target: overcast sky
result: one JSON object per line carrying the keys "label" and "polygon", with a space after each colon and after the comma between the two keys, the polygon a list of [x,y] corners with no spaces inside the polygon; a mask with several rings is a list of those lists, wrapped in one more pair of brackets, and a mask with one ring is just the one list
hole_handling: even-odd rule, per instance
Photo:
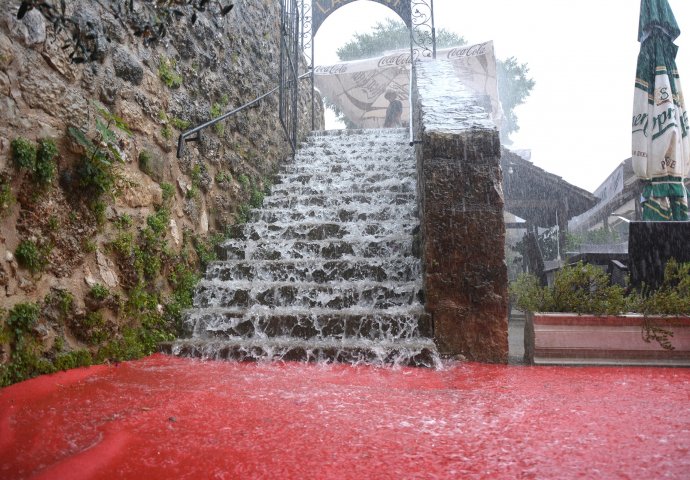
{"label": "overcast sky", "polygon": [[[533,163],[590,192],[597,188],[618,164],[630,156],[632,104],[636,64],[639,47],[637,40],[640,0],[434,0],[436,27],[459,33],[471,44],[493,39],[497,58],[516,57],[520,63],[527,63],[536,85],[526,103],[517,109],[520,131],[511,136],[514,143],[510,148],[531,149]],[[367,33],[375,23],[387,17],[398,18],[388,7],[366,0],[361,0],[342,7],[324,22],[317,35],[315,45],[317,65],[337,63],[335,50],[350,39],[354,32]],[[669,0],[682,34],[675,42],[679,48],[677,60],[681,81],[690,90],[690,0]]]}

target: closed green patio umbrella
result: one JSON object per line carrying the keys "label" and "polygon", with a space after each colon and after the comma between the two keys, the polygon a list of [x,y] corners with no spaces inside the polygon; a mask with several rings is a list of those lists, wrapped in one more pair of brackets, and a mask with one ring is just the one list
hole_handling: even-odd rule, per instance
{"label": "closed green patio umbrella", "polygon": [[672,42],[679,36],[680,31],[667,0],[642,0],[641,5],[638,38],[641,44],[637,65],[632,125],[632,163],[635,174],[645,182],[642,193],[642,206],[643,220],[655,221],[672,220],[688,221],[688,193],[683,182],[690,173],[690,141],[688,135],[689,124],[675,60],[678,47]]}

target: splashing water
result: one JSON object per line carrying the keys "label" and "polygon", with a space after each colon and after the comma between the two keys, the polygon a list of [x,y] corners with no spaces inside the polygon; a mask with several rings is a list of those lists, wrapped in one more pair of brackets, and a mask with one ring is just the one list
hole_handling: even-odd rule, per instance
{"label": "splashing water", "polygon": [[431,335],[431,326],[422,304],[421,262],[415,255],[415,231],[419,225],[417,213],[415,159],[402,129],[384,130],[366,130],[313,134],[291,163],[284,167],[262,208],[254,210],[239,239],[228,240],[224,245],[225,260],[211,264],[197,288],[193,309],[187,313],[186,324],[190,338],[164,345],[162,350],[178,355],[217,359],[252,360],[289,360],[407,365],[439,367],[440,363]]}

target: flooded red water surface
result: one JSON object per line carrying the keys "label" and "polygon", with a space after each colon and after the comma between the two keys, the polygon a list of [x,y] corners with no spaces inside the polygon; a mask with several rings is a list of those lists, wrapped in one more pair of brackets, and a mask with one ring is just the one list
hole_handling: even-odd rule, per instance
{"label": "flooded red water surface", "polygon": [[519,479],[596,479],[690,479],[690,370],[657,368],[566,368],[455,364],[441,371],[292,363],[279,364],[206,362],[156,355],[139,361],[74,370],[38,378],[0,390],[0,479],[264,479],[413,479]]}

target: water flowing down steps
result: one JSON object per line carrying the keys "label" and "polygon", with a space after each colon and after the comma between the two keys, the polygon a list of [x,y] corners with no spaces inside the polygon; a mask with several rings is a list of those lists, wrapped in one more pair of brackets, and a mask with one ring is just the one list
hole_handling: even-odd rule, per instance
{"label": "water flowing down steps", "polygon": [[416,254],[415,236],[419,223],[417,213],[415,159],[403,129],[314,132],[289,164],[284,165],[262,207],[251,212],[251,220],[243,226],[240,238],[229,240],[222,246],[223,260],[211,264],[196,291],[193,308],[185,315],[189,338],[163,344],[160,348],[167,353],[213,359],[327,361],[355,363],[411,365],[433,367],[439,364],[429,318],[424,312],[420,261]]}

